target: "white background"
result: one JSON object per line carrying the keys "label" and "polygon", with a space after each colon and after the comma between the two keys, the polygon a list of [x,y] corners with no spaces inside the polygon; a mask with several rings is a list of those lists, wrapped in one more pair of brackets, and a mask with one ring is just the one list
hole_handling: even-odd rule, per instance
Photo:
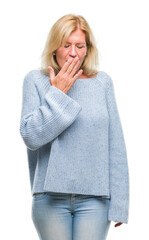
{"label": "white background", "polygon": [[149,12],[148,1],[127,0],[123,1],[119,0],[97,0],[88,1],[81,0],[69,1],[65,0],[59,1],[42,0],[8,1],[7,0],[0,4],[0,59],[1,63],[0,100],[0,108],[1,116],[0,120],[1,146],[1,160],[0,179],[1,201],[0,207],[1,235],[1,239],[9,239],[22,240],[26,239],[39,240],[31,218],[31,203],[32,199],[31,195],[27,161],[26,148],[20,135],[19,130],[22,96],[22,85],[25,74],[29,71],[38,68],[40,64],[40,57],[49,31],[53,24],[62,16],[70,13],[79,14],[85,17],[91,27],[97,42],[100,55],[100,69],[108,73],[114,81],[115,93],[126,143],[130,176],[130,200],[129,223],[115,228],[112,221],[107,240],[140,239],[149,239],[148,227],[149,225],[148,217],[149,213],[149,168],[148,169],[149,155],[148,147],[149,139],[149,72]]}

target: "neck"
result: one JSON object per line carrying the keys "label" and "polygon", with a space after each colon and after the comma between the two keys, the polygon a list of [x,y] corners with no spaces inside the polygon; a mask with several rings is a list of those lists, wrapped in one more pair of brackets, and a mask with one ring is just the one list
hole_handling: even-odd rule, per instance
{"label": "neck", "polygon": [[83,79],[95,77],[97,74],[97,73],[93,75],[88,75],[82,74],[78,77]]}

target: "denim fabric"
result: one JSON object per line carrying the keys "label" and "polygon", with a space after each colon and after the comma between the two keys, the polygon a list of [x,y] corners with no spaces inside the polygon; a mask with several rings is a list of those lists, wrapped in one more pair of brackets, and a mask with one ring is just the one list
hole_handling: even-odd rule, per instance
{"label": "denim fabric", "polygon": [[77,194],[57,193],[46,192],[33,195],[32,204],[32,219],[40,240],[101,240],[105,240],[107,237],[108,231],[111,223],[108,219],[108,211],[110,199],[106,198],[103,198],[99,196]]}

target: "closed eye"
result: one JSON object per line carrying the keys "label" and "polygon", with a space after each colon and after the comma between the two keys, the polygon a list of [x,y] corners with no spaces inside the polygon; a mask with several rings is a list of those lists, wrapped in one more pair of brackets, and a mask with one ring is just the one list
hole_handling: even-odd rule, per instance
{"label": "closed eye", "polygon": [[[84,45],[82,46],[75,46],[79,49],[80,49],[84,47]],[[65,45],[64,48],[67,48],[71,45]]]}
{"label": "closed eye", "polygon": [[85,46],[77,46],[77,48],[81,49],[82,48]]}

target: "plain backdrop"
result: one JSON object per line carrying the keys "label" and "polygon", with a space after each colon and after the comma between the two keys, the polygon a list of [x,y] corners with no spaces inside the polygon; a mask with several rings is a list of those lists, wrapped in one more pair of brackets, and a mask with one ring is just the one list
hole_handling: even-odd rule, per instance
{"label": "plain backdrop", "polygon": [[0,74],[1,78],[0,83],[0,132],[1,144],[0,153],[1,158],[0,179],[1,201],[0,203],[1,239],[7,239],[24,240],[28,239],[37,240],[39,239],[31,218],[31,206],[32,198],[30,189],[29,174],[27,160],[26,147],[20,135],[19,130],[22,99],[22,86],[24,77],[26,73],[40,66],[40,57],[42,52],[50,29],[55,22],[61,17],[66,14],[72,13],[84,16],[88,22],[94,34],[97,44],[100,56],[100,70],[107,72],[113,80],[114,84],[116,98],[124,134],[127,149],[130,180],[130,199],[129,220],[128,224],[123,224],[115,229],[113,221],[110,227],[107,240],[140,239],[149,239],[148,226],[149,204],[149,153],[148,149],[149,137],[149,45],[149,9],[147,0],[127,0],[123,1],[119,0],[97,0],[87,1],[81,0],[70,1],[66,0],[58,1],[43,0],[7,1],[0,2],[0,59],[1,63]]}

